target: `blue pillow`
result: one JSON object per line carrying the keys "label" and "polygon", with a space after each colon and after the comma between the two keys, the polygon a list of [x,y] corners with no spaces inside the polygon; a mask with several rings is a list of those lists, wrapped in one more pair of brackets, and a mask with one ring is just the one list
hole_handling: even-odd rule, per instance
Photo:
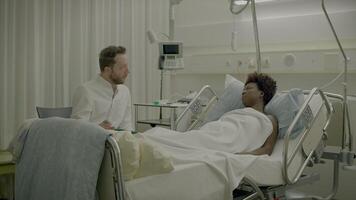
{"label": "blue pillow", "polygon": [[[304,95],[301,89],[295,89],[297,88],[289,90],[287,93],[277,93],[265,107],[265,112],[272,115],[276,117],[278,121],[279,131],[278,137],[283,139],[289,126],[298,112],[304,101]],[[222,95],[219,100],[211,109],[208,113],[204,123],[217,120],[225,113],[235,109],[244,108],[241,97],[244,86],[242,82],[229,75],[226,75],[225,85],[225,89]],[[301,131],[304,127],[304,125],[300,119],[292,131],[291,138],[295,138]]]}
{"label": "blue pillow", "polygon": [[[284,137],[289,126],[298,112],[302,105],[304,101],[304,95],[301,89],[295,89],[288,90],[290,91],[286,93],[280,93],[276,94],[266,106],[265,108],[265,112],[274,116],[278,119],[279,131],[278,138],[284,138]],[[291,138],[295,138],[301,131],[305,127],[300,119],[292,131]]]}
{"label": "blue pillow", "polygon": [[226,80],[225,85],[227,86],[218,101],[211,109],[207,114],[207,116],[205,119],[204,123],[217,120],[225,113],[236,109],[243,108],[244,106],[241,98],[244,85],[245,84],[229,75],[226,75]]}

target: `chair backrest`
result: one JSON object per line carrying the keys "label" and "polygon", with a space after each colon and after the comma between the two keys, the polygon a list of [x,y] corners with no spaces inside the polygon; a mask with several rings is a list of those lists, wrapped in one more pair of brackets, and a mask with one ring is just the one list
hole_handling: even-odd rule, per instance
{"label": "chair backrest", "polygon": [[38,106],[36,107],[37,113],[39,118],[58,117],[65,118],[70,118],[72,111],[72,107],[60,107],[56,108],[42,107],[38,107]]}
{"label": "chair backrest", "polygon": [[[59,118],[48,118],[40,120],[33,120],[30,126],[24,129],[28,130],[19,132],[19,138],[27,137],[23,144],[18,143],[21,154],[16,163],[16,175],[15,192],[16,200],[33,200],[42,199],[61,200],[67,197],[73,196],[77,199],[96,199],[96,188],[97,178],[103,158],[104,153],[104,146],[106,142],[110,151],[108,156],[113,158],[111,162],[107,163],[114,168],[106,178],[111,185],[106,186],[112,189],[113,194],[104,194],[115,197],[115,194],[124,194],[122,189],[119,190],[119,186],[123,188],[123,180],[120,176],[122,172],[115,169],[122,169],[121,164],[119,167],[120,159],[119,154],[120,150],[116,141],[108,132],[95,124],[84,120],[80,120]],[[99,200],[120,200],[114,198],[110,199],[104,197]],[[76,184],[76,187],[67,187],[65,186]],[[39,165],[41,170],[36,170]],[[87,159],[77,159],[85,157]],[[89,148],[94,146],[97,148]],[[117,184],[121,180],[120,185]],[[41,190],[36,189],[41,187]]]}

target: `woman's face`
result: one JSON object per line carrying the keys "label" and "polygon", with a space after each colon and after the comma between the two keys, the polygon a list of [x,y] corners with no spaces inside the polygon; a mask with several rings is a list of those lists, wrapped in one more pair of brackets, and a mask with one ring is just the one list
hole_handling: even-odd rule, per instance
{"label": "woman's face", "polygon": [[242,100],[243,104],[247,107],[251,107],[255,105],[260,101],[261,101],[263,97],[263,93],[262,91],[258,89],[258,87],[256,83],[251,82],[247,84],[246,84],[242,93]]}

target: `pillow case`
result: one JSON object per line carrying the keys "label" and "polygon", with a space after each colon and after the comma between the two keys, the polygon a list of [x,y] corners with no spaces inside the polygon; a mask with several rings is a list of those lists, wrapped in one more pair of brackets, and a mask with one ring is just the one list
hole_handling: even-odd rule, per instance
{"label": "pillow case", "polygon": [[[284,138],[285,135],[289,126],[298,112],[304,101],[304,95],[301,89],[294,88],[290,90],[286,93],[277,93],[265,107],[265,112],[272,115],[276,117],[278,121],[279,129],[278,138]],[[302,131],[300,130],[305,127],[300,119],[292,131],[291,138],[294,138]]]}
{"label": "pillow case", "polygon": [[225,113],[236,109],[243,108],[244,106],[241,99],[242,93],[244,87],[244,83],[227,74],[225,77],[225,89],[223,93],[216,104],[212,107],[210,111],[208,112],[204,122],[204,124],[208,122],[217,120]]}
{"label": "pillow case", "polygon": [[225,82],[224,87],[225,89],[231,84],[237,81],[238,82],[242,83],[244,87],[244,83],[243,83],[239,80],[232,76],[228,74],[226,74],[225,77]]}

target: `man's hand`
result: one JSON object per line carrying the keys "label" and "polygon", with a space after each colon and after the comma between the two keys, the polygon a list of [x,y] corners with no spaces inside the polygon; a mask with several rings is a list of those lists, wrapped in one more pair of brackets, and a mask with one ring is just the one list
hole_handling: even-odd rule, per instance
{"label": "man's hand", "polygon": [[110,122],[106,120],[103,121],[103,122],[99,124],[99,125],[105,129],[114,129],[114,128]]}

